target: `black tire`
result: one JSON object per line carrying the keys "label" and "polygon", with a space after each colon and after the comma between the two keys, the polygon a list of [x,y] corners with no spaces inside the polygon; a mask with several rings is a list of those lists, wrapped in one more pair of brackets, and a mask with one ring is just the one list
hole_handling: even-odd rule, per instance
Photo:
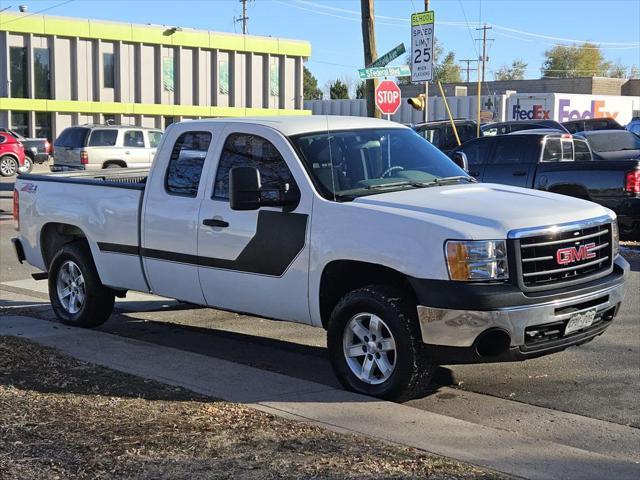
{"label": "black tire", "polygon": [[103,168],[107,169],[124,168],[120,165],[115,163],[110,163],[104,166],[106,167]]}
{"label": "black tire", "polygon": [[9,177],[14,176],[18,172],[19,164],[16,158],[11,155],[5,155],[0,158],[0,176],[5,177]]}
{"label": "black tire", "polygon": [[[426,391],[436,367],[429,355],[422,341],[415,303],[398,289],[381,285],[372,285],[351,292],[344,296],[333,310],[329,322],[327,336],[327,344],[331,362],[338,379],[345,388],[359,393],[391,400],[403,401],[423,395]],[[362,312],[372,313],[382,319],[395,339],[395,366],[390,376],[383,383],[373,384],[364,382],[354,374],[348,363],[343,347],[343,337],[350,321]]]}
{"label": "black tire", "polygon": [[[87,328],[97,327],[107,321],[113,310],[115,298],[114,291],[102,285],[92,258],[91,252],[87,244],[83,242],[74,242],[66,245],[55,255],[50,265],[48,278],[49,296],[54,312],[61,322],[68,325]],[[65,307],[58,291],[58,279],[65,274],[64,269],[68,268],[69,262],[78,267],[83,279],[83,289],[84,295],[83,300],[77,311],[71,311]]]}

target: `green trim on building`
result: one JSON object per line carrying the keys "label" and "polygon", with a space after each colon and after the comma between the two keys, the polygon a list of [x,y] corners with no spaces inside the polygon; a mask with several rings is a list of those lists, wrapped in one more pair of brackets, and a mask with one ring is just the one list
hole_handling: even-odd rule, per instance
{"label": "green trim on building", "polygon": [[309,42],[269,37],[248,36],[189,29],[185,29],[168,35],[165,27],[101,21],[90,19],[76,19],[39,15],[23,15],[4,11],[0,16],[0,31],[7,31],[17,33],[30,33],[38,35],[53,35],[128,42],[204,48],[307,57],[311,56],[311,46]]}
{"label": "green trim on building", "polygon": [[137,115],[191,116],[208,117],[229,117],[263,115],[311,115],[311,110],[277,109],[211,106],[172,105],[128,103],[56,100],[15,98],[0,98],[0,110],[31,111],[57,112],[62,113],[91,113]]}

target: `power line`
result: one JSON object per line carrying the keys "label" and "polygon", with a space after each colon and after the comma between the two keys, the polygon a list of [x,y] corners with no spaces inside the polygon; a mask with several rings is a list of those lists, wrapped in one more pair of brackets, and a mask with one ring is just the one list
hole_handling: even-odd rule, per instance
{"label": "power line", "polygon": [[20,16],[10,20],[4,22],[0,22],[0,24],[5,25],[11,23],[15,21],[22,20],[28,17],[36,15],[67,4],[75,0],[67,0],[58,4],[30,13],[29,14]]}

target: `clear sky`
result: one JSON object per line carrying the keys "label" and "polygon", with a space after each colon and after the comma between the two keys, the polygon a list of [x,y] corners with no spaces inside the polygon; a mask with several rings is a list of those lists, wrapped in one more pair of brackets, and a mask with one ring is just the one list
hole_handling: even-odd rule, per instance
{"label": "clear sky", "polygon": [[[545,50],[558,43],[570,44],[572,40],[581,42],[587,40],[600,44],[607,59],[640,67],[640,0],[431,0],[431,9],[435,10],[436,19],[435,32],[445,51],[454,50],[457,59],[478,58],[475,26],[485,22],[493,27],[488,36],[494,40],[489,43],[489,60],[487,79],[493,79],[492,71],[520,57],[528,64],[526,78],[539,78]],[[311,42],[313,53],[307,66],[317,77],[321,87],[334,78],[357,78],[356,68],[363,68],[362,40],[359,14],[360,0],[251,0],[248,7],[249,33],[307,40]],[[30,13],[46,9],[45,14],[80,17],[197,28],[228,32],[241,32],[241,26],[233,19],[241,16],[240,0],[0,0],[0,9],[8,7],[15,12],[19,4],[27,4]],[[423,10],[424,0],[375,0],[376,28],[378,53],[382,54],[402,42],[409,46],[410,29],[408,21],[411,12]]]}

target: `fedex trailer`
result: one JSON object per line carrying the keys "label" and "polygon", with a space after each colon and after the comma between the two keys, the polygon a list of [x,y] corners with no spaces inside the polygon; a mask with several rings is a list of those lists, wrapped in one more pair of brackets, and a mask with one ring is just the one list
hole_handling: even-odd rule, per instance
{"label": "fedex trailer", "polygon": [[640,97],[628,96],[598,95],[551,93],[545,94],[513,94],[507,98],[506,120],[555,120],[560,122],[581,119],[609,117],[617,120],[620,124],[625,125],[632,119],[634,110],[640,109]]}

